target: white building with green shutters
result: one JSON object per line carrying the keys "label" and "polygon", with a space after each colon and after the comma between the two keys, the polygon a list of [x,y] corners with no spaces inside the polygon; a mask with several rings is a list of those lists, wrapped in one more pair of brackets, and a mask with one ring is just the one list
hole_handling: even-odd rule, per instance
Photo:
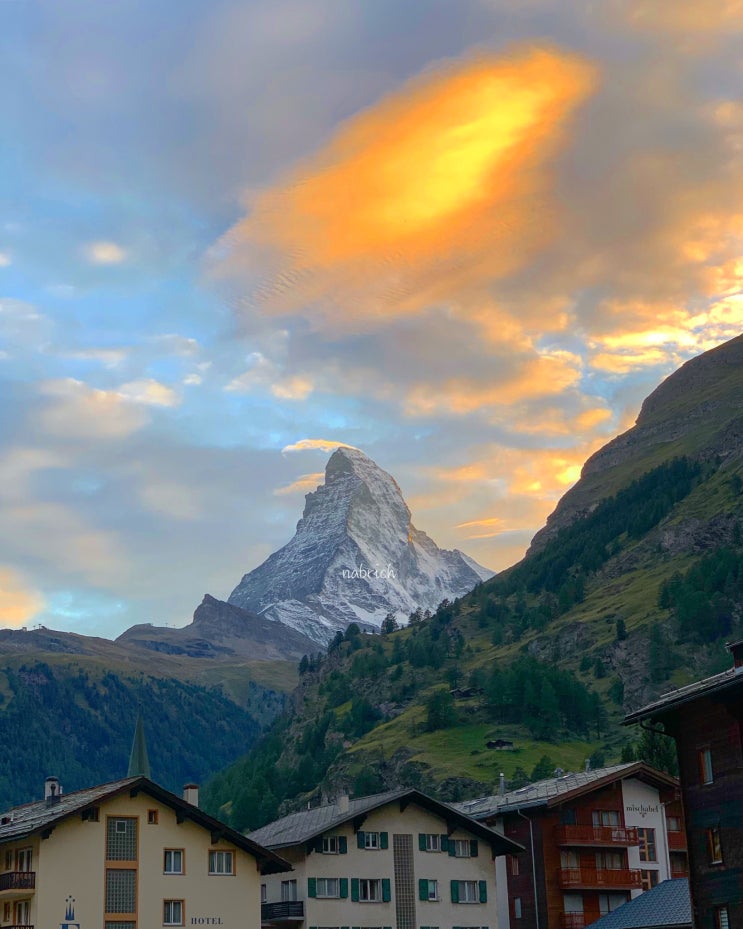
{"label": "white building with green shutters", "polygon": [[268,929],[471,929],[498,929],[494,858],[519,851],[522,847],[450,806],[412,789],[402,789],[357,799],[342,797],[335,803],[291,814],[252,833],[249,838],[281,855],[293,865],[293,873],[266,876],[262,889],[262,925]]}

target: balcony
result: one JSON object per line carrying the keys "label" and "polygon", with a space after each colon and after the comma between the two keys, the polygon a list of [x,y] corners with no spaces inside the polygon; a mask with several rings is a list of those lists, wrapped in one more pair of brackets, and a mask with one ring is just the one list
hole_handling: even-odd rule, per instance
{"label": "balcony", "polygon": [[588,924],[586,915],[582,912],[561,913],[560,924],[561,929],[584,929]]}
{"label": "balcony", "polygon": [[572,889],[576,888],[589,889],[639,889],[641,885],[641,871],[636,869],[604,869],[571,868],[559,870],[558,875],[560,889]]}
{"label": "balcony", "polygon": [[555,833],[558,845],[608,847],[620,846],[625,847],[639,844],[639,840],[637,828],[620,826],[598,826],[567,825],[557,827]]}
{"label": "balcony", "polygon": [[262,923],[290,921],[302,921],[304,917],[303,901],[283,901],[274,903],[263,903],[261,906],[261,919]]}
{"label": "balcony", "polygon": [[8,871],[0,874],[0,893],[6,897],[22,892],[22,895],[27,895],[28,891],[35,891],[35,872],[31,871]]}
{"label": "balcony", "polygon": [[687,850],[686,836],[685,832],[667,832],[669,850],[674,851],[674,850],[685,851]]}
{"label": "balcony", "polygon": [[3,928],[5,929],[34,929],[34,926],[29,924],[14,924],[12,925]]}

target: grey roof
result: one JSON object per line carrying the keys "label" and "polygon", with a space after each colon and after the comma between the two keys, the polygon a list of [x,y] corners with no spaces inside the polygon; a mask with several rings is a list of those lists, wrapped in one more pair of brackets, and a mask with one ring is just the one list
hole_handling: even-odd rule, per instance
{"label": "grey roof", "polygon": [[342,810],[337,803],[317,807],[291,814],[250,833],[248,838],[269,848],[279,848],[301,844],[343,824],[363,816],[371,811],[396,801],[412,802],[453,822],[489,843],[497,855],[522,851],[522,846],[471,818],[458,807],[440,802],[417,790],[409,788],[400,789],[349,800],[348,810]]}
{"label": "grey roof", "polygon": [[642,762],[631,762],[582,772],[569,772],[563,775],[538,781],[516,790],[456,804],[456,807],[468,815],[480,819],[506,812],[534,807],[549,806],[562,801],[569,795],[575,793],[580,794],[612,781],[632,776],[663,783],[670,786],[677,783],[675,779],[661,772],[656,771]]}
{"label": "grey roof", "polygon": [[655,701],[626,715],[624,720],[625,724],[633,723],[649,717],[661,716],[676,706],[709,694],[714,693],[743,685],[743,667],[726,669],[728,670],[700,681],[695,682],[662,695]]}
{"label": "grey roof", "polygon": [[688,881],[685,877],[664,881],[591,924],[591,929],[688,929],[692,927],[691,906]]}
{"label": "grey roof", "polygon": [[207,815],[198,808],[143,776],[134,776],[66,794],[60,794],[52,804],[44,799],[12,808],[0,815],[0,845],[39,833],[51,833],[57,824],[73,815],[80,815],[107,799],[128,791],[134,793],[143,792],[175,810],[180,817],[189,819],[218,836],[222,837],[256,857],[263,873],[276,873],[291,870],[291,865],[282,858],[219,821]]}

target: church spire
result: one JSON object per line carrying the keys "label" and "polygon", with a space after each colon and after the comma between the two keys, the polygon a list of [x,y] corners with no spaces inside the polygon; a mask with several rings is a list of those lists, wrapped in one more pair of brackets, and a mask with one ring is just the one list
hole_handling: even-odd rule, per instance
{"label": "church spire", "polygon": [[137,718],[135,732],[130,755],[128,773],[127,777],[143,776],[150,778],[151,776],[141,712],[139,712]]}

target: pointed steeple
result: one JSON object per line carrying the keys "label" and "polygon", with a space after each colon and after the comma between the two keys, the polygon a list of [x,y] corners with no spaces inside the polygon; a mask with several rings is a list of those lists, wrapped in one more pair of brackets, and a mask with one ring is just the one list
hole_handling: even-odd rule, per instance
{"label": "pointed steeple", "polygon": [[143,776],[150,778],[151,776],[141,712],[139,712],[137,718],[135,732],[131,750],[127,777]]}

